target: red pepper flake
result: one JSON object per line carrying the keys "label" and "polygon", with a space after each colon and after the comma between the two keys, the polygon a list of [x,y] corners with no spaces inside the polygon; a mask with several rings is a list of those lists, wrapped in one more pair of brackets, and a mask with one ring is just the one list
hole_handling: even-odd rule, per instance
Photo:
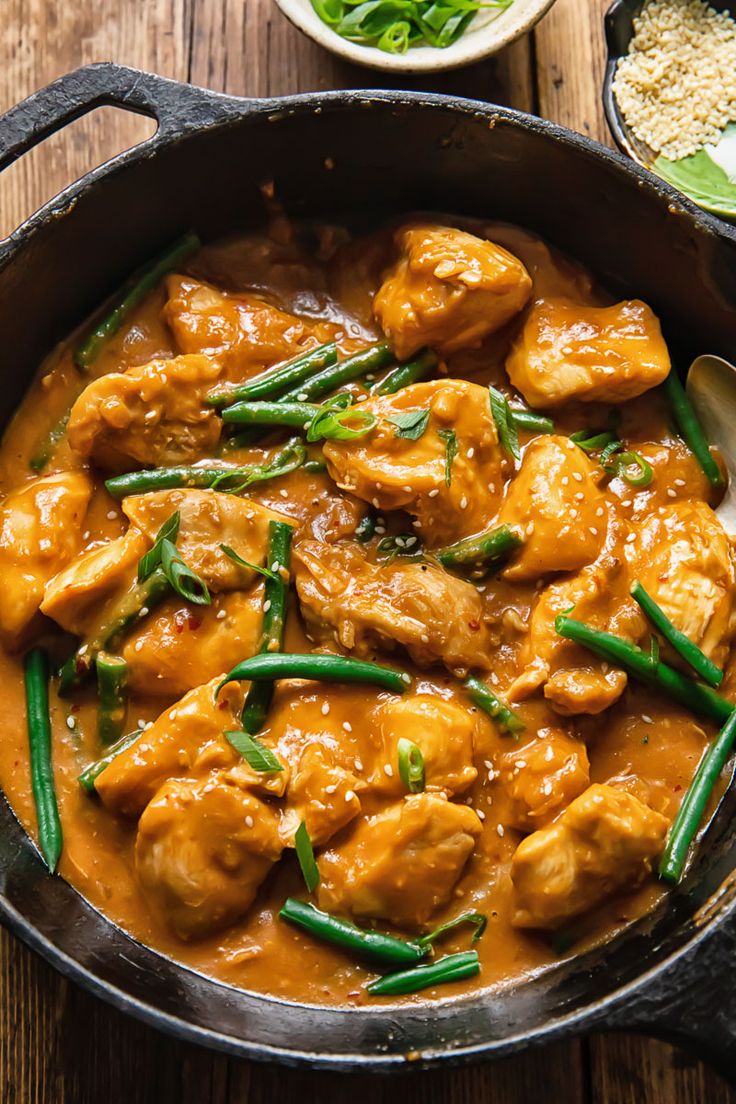
{"label": "red pepper flake", "polygon": [[471,620],[468,622],[468,626],[471,631],[479,631],[480,627],[480,622],[476,620]]}
{"label": "red pepper flake", "polygon": [[682,784],[678,784],[674,786],[674,792],[677,793],[681,791],[682,789]]}

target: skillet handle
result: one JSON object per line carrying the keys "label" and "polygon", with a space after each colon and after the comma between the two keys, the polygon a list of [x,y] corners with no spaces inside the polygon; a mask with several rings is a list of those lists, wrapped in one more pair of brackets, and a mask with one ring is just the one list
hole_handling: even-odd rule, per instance
{"label": "skillet handle", "polygon": [[82,67],[61,77],[10,109],[0,119],[0,171],[47,137],[94,108],[102,106],[116,106],[156,119],[159,125],[156,137],[160,138],[189,126],[212,121],[232,114],[235,101],[229,97],[122,65],[104,62]]}
{"label": "skillet handle", "polygon": [[706,931],[667,972],[644,982],[634,994],[605,1015],[605,1028],[650,1035],[678,1045],[700,1057],[736,1088],[736,917],[733,912],[720,921],[716,930]]}

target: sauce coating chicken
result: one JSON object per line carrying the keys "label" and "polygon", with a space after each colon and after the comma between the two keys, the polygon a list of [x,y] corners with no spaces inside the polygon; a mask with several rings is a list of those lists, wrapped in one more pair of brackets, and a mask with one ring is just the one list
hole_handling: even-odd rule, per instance
{"label": "sauce coating chicken", "polygon": [[[672,820],[718,725],[563,634],[562,615],[655,654],[693,674],[631,597],[638,579],[672,622],[725,672],[717,694],[733,699],[734,550],[716,515],[717,495],[687,444],[675,436],[661,383],[671,363],[657,318],[635,298],[615,305],[587,272],[525,231],[499,224],[438,224],[424,216],[357,239],[338,226],[305,227],[211,243],[184,262],[119,324],[81,380],[69,347],[50,358],[0,448],[0,665],[5,697],[0,784],[42,849],[29,775],[23,650],[48,650],[53,774],[64,837],[59,872],[113,920],[158,950],[222,981],[292,1001],[358,1004],[372,1000],[370,962],[278,918],[287,897],[308,900],[337,917],[408,940],[446,923],[434,957],[474,949],[481,975],[424,994],[430,1000],[523,977],[558,961],[548,933],[579,917],[585,940],[600,941],[649,909],[662,891],[653,875]],[[223,386],[259,375],[259,406],[223,414]],[[488,934],[472,944],[468,912],[488,919]],[[326,343],[319,369],[291,359]],[[520,408],[522,399],[555,412],[553,425]],[[57,440],[63,399],[71,411],[66,436]],[[509,397],[508,413],[491,401],[489,385]],[[284,396],[298,381],[310,405]]]}
{"label": "sauce coating chicken", "polygon": [[531,292],[531,278],[519,259],[500,246],[454,228],[420,224],[397,230],[394,238],[400,257],[387,273],[375,297],[373,307],[376,318],[401,359],[406,359],[425,344],[445,354],[479,344],[481,339],[499,329],[523,308]]}
{"label": "sauce coating chicken", "polygon": [[663,382],[670,369],[670,358],[656,317],[647,305],[637,300],[627,301],[608,307],[585,307],[576,303],[542,298],[533,304],[520,335],[506,363],[509,378],[531,406],[537,408],[556,407],[572,400],[620,403],[634,398]]}

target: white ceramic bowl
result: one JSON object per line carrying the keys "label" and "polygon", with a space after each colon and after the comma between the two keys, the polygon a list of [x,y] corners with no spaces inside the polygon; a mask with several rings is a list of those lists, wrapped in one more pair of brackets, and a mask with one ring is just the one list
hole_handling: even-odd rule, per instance
{"label": "white ceramic bowl", "polygon": [[461,37],[449,47],[442,49],[426,46],[411,47],[405,54],[397,55],[387,53],[374,47],[361,45],[344,39],[323,22],[315,11],[310,0],[275,0],[280,9],[294,25],[320,45],[348,61],[377,70],[400,72],[427,72],[448,70],[476,62],[500,50],[530,30],[548,10],[556,0],[516,0],[505,10],[481,9]]}

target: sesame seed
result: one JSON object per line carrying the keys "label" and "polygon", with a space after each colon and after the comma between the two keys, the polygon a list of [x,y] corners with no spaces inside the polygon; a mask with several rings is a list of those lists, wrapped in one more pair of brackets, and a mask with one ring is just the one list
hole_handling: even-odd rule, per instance
{"label": "sesame seed", "polygon": [[497,833],[499,837],[503,838],[505,834],[505,831],[503,825],[499,823],[496,828]]}
{"label": "sesame seed", "polygon": [[216,620],[221,620],[225,619],[226,615],[226,610],[223,608],[218,611],[216,615]]}
{"label": "sesame seed", "polygon": [[271,565],[271,569],[274,573],[278,573],[280,571],[281,567],[280,562],[278,561],[274,561]]}
{"label": "sesame seed", "polygon": [[70,731],[73,731],[76,723],[73,717],[71,715],[66,717],[66,722],[67,726]]}
{"label": "sesame seed", "polygon": [[376,525],[375,528],[375,533],[379,535],[381,535],[385,534],[386,530],[387,529],[383,526]]}
{"label": "sesame seed", "polygon": [[463,496],[460,501],[459,505],[461,509],[465,509],[468,505],[468,501],[466,496]]}
{"label": "sesame seed", "polygon": [[478,816],[481,821],[485,820],[485,818],[486,814],[481,810],[480,809],[476,809],[475,811],[477,816]]}
{"label": "sesame seed", "polygon": [[372,500],[372,504],[374,508],[378,509],[380,504],[378,498],[373,496]]}
{"label": "sesame seed", "polygon": [[429,643],[429,638],[428,634],[424,633],[423,633],[420,638],[422,643],[427,644]]}
{"label": "sesame seed", "polygon": [[439,495],[439,488],[435,488],[428,492],[428,497],[433,498]]}
{"label": "sesame seed", "polygon": [[267,599],[263,604],[263,612],[265,613],[269,611],[271,607],[271,601]]}
{"label": "sesame seed", "polygon": [[344,731],[349,732],[347,733],[352,732],[352,726],[350,722],[348,721],[344,721],[342,725]]}
{"label": "sesame seed", "polygon": [[403,485],[402,490],[406,493],[410,493],[414,492],[412,487],[408,485]]}
{"label": "sesame seed", "polygon": [[337,784],[330,784],[325,787],[325,793],[330,794],[334,794],[337,789]]}
{"label": "sesame seed", "polygon": [[410,684],[411,682],[411,678],[409,674],[407,673],[402,673],[401,678],[406,684]]}
{"label": "sesame seed", "polygon": [[621,503],[622,507],[627,508],[631,507],[632,503],[633,502],[629,499],[625,500],[622,500]]}
{"label": "sesame seed", "polygon": [[647,723],[648,724],[654,724],[653,719],[651,716],[642,714],[641,718],[643,722]]}
{"label": "sesame seed", "polygon": [[552,783],[548,780],[544,782],[542,788],[542,792],[547,796],[551,794],[552,790]]}
{"label": "sesame seed", "polygon": [[572,473],[573,477],[577,482],[581,482],[583,481],[583,477],[581,473],[576,471]]}
{"label": "sesame seed", "polygon": [[142,606],[139,612],[139,617],[143,618],[144,617],[150,612],[148,607],[146,606]]}
{"label": "sesame seed", "polygon": [[604,510],[602,506],[599,506],[596,510],[596,516],[600,517],[604,515]]}
{"label": "sesame seed", "polygon": [[303,392],[302,392],[296,395],[296,397],[298,401],[302,402],[306,401],[308,397],[307,393]]}
{"label": "sesame seed", "polygon": [[569,477],[564,475],[561,479],[561,484],[565,486],[569,485]]}
{"label": "sesame seed", "polygon": [[246,815],[245,819],[245,823],[248,828],[253,828],[254,821],[251,815]]}
{"label": "sesame seed", "polygon": [[385,774],[389,777],[393,777],[393,767],[387,763],[383,768]]}
{"label": "sesame seed", "polygon": [[137,653],[141,651],[144,645],[144,644],[143,640],[139,640],[135,643],[134,647],[134,651]]}
{"label": "sesame seed", "polygon": [[355,757],[354,764],[354,769],[360,773],[363,769],[363,763],[361,759]]}
{"label": "sesame seed", "polygon": [[284,499],[288,497],[288,493],[286,489],[282,488],[279,492],[280,496]]}
{"label": "sesame seed", "polygon": [[137,723],[137,727],[141,729],[144,729],[146,724],[145,720],[141,719],[138,719]]}
{"label": "sesame seed", "polygon": [[118,516],[116,511],[114,510],[110,510],[107,514],[107,519],[110,520],[115,520]]}
{"label": "sesame seed", "polygon": [[589,529],[590,533],[594,536],[598,536],[598,529],[590,525]]}
{"label": "sesame seed", "polygon": [[630,533],[626,538],[626,543],[633,543],[636,539],[636,534],[634,533]]}
{"label": "sesame seed", "polygon": [[330,706],[328,702],[322,703],[321,711],[323,715],[327,716],[330,712]]}
{"label": "sesame seed", "polygon": [[471,446],[467,451],[467,455],[468,459],[472,459],[474,457],[475,451],[474,447]]}
{"label": "sesame seed", "polygon": [[672,488],[668,488],[666,493],[668,497],[673,498],[677,497],[677,492]]}
{"label": "sesame seed", "polygon": [[675,486],[679,487],[683,487],[687,484],[685,480],[680,478],[677,478],[673,480]]}
{"label": "sesame seed", "polygon": [[346,802],[352,801],[355,797],[354,791],[349,789],[345,793],[344,798]]}

